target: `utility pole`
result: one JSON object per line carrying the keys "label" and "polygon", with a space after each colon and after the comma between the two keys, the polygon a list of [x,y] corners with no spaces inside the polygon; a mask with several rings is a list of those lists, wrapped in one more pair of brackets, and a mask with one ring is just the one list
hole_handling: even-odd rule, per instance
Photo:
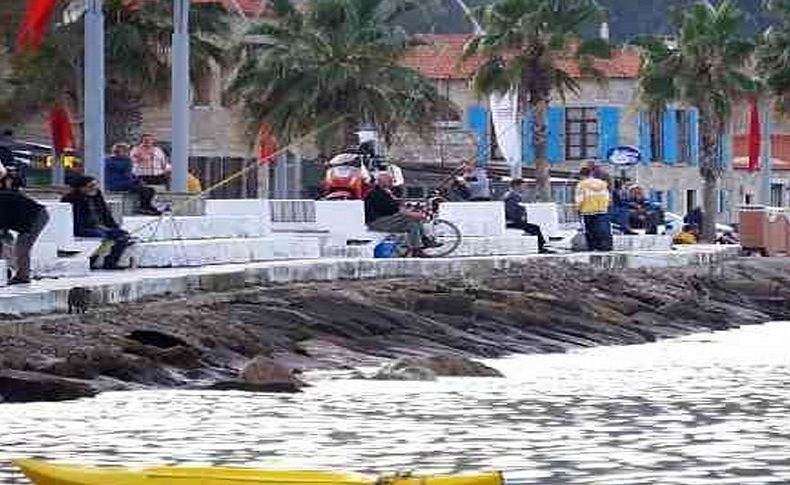
{"label": "utility pole", "polygon": [[171,191],[184,194],[187,190],[187,179],[189,156],[190,130],[190,120],[189,101],[190,91],[189,68],[189,14],[190,0],[173,0],[173,19],[174,31],[172,37],[171,108],[172,130],[171,128],[172,144],[171,164],[173,168],[171,184]]}
{"label": "utility pole", "polygon": [[761,203],[767,207],[771,205],[772,152],[772,115],[771,102],[769,98],[763,97],[760,101],[761,108],[762,126],[761,156],[762,160],[761,171]]}
{"label": "utility pole", "polygon": [[84,89],[85,143],[83,156],[85,173],[97,179],[102,187],[104,186],[105,124],[105,55],[104,42],[105,38],[104,25],[103,0],[88,0],[84,29]]}

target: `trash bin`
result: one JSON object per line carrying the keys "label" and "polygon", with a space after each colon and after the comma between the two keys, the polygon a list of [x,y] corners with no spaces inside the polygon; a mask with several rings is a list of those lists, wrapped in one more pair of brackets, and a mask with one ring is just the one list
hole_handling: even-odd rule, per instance
{"label": "trash bin", "polygon": [[743,206],[739,208],[739,224],[741,244],[744,249],[763,252],[767,252],[768,242],[768,214],[766,206],[758,206]]}
{"label": "trash bin", "polygon": [[786,236],[787,228],[784,210],[780,208],[767,208],[767,236],[766,253],[771,256],[779,254],[787,254],[786,241]]}

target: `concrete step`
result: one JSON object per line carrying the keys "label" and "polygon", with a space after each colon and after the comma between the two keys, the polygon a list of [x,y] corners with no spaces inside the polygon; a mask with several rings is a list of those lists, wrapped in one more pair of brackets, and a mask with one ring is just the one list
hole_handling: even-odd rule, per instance
{"label": "concrete step", "polygon": [[58,278],[87,276],[91,273],[89,257],[80,255],[76,256],[57,258],[38,259],[34,257],[31,261],[31,272],[34,278]]}
{"label": "concrete step", "polygon": [[538,254],[538,244],[537,237],[520,235],[505,235],[507,236],[485,237],[463,237],[459,248],[451,254],[451,257],[494,256],[508,256]]}
{"label": "concrete step", "polygon": [[321,256],[327,258],[374,258],[374,253],[375,243],[371,244],[359,245],[326,245],[321,248]]}
{"label": "concrete step", "polygon": [[163,267],[188,267],[208,265],[296,259],[316,259],[321,256],[320,245],[318,238],[280,236],[268,236],[270,237],[248,238],[199,239],[175,241],[155,241],[137,244],[128,249],[121,261],[121,265],[126,266],[146,268]]}
{"label": "concrete step", "polygon": [[124,217],[123,227],[135,237],[145,242],[152,241],[188,240],[205,239],[257,238],[267,236],[268,232],[262,218],[255,216],[225,215],[210,215],[206,216],[178,216],[174,217],[138,216]]}

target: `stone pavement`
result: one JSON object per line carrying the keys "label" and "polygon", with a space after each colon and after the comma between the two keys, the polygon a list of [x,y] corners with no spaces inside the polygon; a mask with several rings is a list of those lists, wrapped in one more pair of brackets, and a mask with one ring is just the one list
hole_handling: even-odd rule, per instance
{"label": "stone pavement", "polygon": [[40,280],[28,285],[0,288],[0,315],[43,314],[67,310],[68,294],[73,287],[89,288],[92,293],[92,304],[97,305],[138,301],[147,297],[183,294],[198,291],[224,291],[249,286],[308,282],[417,277],[474,277],[518,270],[526,264],[544,259],[557,259],[609,269],[678,267],[692,265],[712,265],[725,260],[738,257],[740,248],[736,246],[711,246],[700,245],[679,248],[671,251],[627,251],[607,253],[573,253],[561,255],[536,255],[425,259],[353,259],[349,258],[278,261],[176,268],[154,268],[113,271],[93,271],[87,276]]}

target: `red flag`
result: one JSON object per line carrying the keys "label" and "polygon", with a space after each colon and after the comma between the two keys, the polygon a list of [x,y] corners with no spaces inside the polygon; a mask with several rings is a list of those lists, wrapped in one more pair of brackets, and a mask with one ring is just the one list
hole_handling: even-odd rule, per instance
{"label": "red flag", "polygon": [[59,0],[27,0],[27,6],[25,16],[19,30],[17,40],[17,45],[20,50],[30,49],[34,50],[40,47]]}
{"label": "red flag", "polygon": [[51,110],[49,120],[49,125],[53,143],[53,147],[56,154],[62,154],[65,150],[74,148],[74,139],[70,117],[67,111],[61,106],[56,106]]}
{"label": "red flag", "polygon": [[259,164],[264,165],[274,162],[278,151],[278,141],[268,126],[264,124],[261,127],[258,135],[259,147]]}
{"label": "red flag", "polygon": [[748,171],[755,171],[759,169],[759,161],[761,149],[761,126],[760,113],[757,98],[753,96],[749,98],[750,112],[750,120],[748,138]]}

